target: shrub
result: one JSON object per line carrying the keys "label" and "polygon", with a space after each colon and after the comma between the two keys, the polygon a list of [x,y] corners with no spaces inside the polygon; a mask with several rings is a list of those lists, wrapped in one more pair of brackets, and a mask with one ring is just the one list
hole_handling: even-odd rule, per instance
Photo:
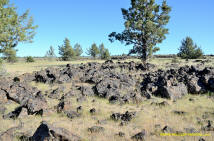
{"label": "shrub", "polygon": [[26,59],[26,62],[35,62],[35,61],[32,56],[28,56]]}
{"label": "shrub", "polygon": [[179,51],[178,56],[182,58],[183,59],[197,59],[203,57],[203,53],[201,49],[202,48],[200,48],[193,42],[192,38],[188,37],[185,38],[187,39],[182,40],[182,44],[180,48],[179,47]]}

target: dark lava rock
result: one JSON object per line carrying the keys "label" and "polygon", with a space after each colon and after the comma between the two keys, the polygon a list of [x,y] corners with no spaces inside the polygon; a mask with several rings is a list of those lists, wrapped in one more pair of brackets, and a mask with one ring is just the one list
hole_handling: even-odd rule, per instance
{"label": "dark lava rock", "polygon": [[121,132],[117,133],[119,134],[115,134],[118,135],[120,137],[125,137],[125,133]]}
{"label": "dark lava rock", "polygon": [[90,128],[88,128],[88,131],[91,133],[96,133],[103,132],[105,129],[103,127],[99,126],[93,126]]}
{"label": "dark lava rock", "polygon": [[94,94],[93,87],[91,86],[82,86],[81,89],[82,95],[85,96],[94,96]]}
{"label": "dark lava rock", "polygon": [[82,110],[82,106],[78,106],[80,107],[77,107],[77,111],[79,114]]}
{"label": "dark lava rock", "polygon": [[162,130],[163,133],[174,133],[174,131],[171,127],[167,126],[165,126]]}
{"label": "dark lava rock", "polygon": [[3,119],[10,119],[8,118],[14,119],[18,118],[18,117],[22,110],[22,107],[17,107],[15,110],[5,115],[3,115]]}
{"label": "dark lava rock", "polygon": [[144,129],[143,131],[142,131],[131,137],[132,140],[141,141],[145,141],[145,137],[144,139],[146,133]]}
{"label": "dark lava rock", "polygon": [[34,134],[31,138],[32,141],[41,141],[48,140],[65,141],[80,141],[83,140],[79,137],[71,133],[67,130],[63,128],[55,127],[51,125],[46,123],[47,122],[42,122],[40,126],[37,129]]}
{"label": "dark lava rock", "polygon": [[188,114],[186,112],[182,111],[173,111],[173,113],[179,115],[183,115]]}
{"label": "dark lava rock", "polygon": [[90,114],[95,114],[96,110],[97,109],[94,108],[90,109]]}
{"label": "dark lava rock", "polygon": [[49,98],[58,99],[60,98],[58,97],[60,97],[63,92],[64,94],[64,90],[65,88],[64,87],[60,87],[56,89],[51,92],[48,96]]}
{"label": "dark lava rock", "polygon": [[205,139],[201,138],[200,137],[199,141],[207,141]]}
{"label": "dark lava rock", "polygon": [[67,117],[72,119],[78,117],[82,116],[81,115],[81,114],[75,111],[67,111],[65,112],[67,116]]}
{"label": "dark lava rock", "polygon": [[132,119],[136,116],[136,112],[129,112],[127,111],[123,114],[118,113],[114,113],[109,117],[112,119],[116,121],[120,120],[125,121],[131,121],[131,119]]}
{"label": "dark lava rock", "polygon": [[176,86],[168,86],[162,87],[160,91],[159,90],[161,97],[170,99],[175,100],[176,100],[187,94],[188,94],[187,87],[182,83],[181,83]]}
{"label": "dark lava rock", "polygon": [[214,131],[214,127],[212,125],[210,120],[208,120],[208,125],[204,127],[202,127],[202,130],[205,131]]}

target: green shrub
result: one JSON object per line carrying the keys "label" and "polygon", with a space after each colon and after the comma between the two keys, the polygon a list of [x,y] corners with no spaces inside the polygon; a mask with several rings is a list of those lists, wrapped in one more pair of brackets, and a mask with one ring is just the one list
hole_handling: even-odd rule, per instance
{"label": "green shrub", "polygon": [[187,37],[183,40],[182,39],[182,44],[180,48],[179,47],[179,51],[178,56],[182,58],[183,59],[196,59],[201,58],[203,57],[203,53],[201,49],[201,48],[198,47],[197,44],[194,43],[192,39],[193,38]]}
{"label": "green shrub", "polygon": [[32,58],[34,57],[29,56],[26,58],[26,62],[34,62],[36,61]]}

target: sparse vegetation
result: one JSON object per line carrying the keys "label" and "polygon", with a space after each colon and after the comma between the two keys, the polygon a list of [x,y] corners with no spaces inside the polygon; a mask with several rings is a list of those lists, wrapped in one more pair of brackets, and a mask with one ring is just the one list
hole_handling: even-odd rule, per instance
{"label": "sparse vegetation", "polygon": [[28,56],[27,58],[26,56],[26,62],[29,63],[35,62],[34,58],[32,56]]}
{"label": "sparse vegetation", "polygon": [[[69,39],[65,38],[62,45],[58,46],[60,58],[55,54],[53,46],[51,46],[44,57],[16,57],[16,48],[19,42],[31,42],[35,34],[35,30],[38,26],[33,26],[33,19],[28,16],[28,10],[21,17],[16,10],[15,6],[9,3],[9,0],[1,0],[0,3],[0,141],[47,140],[104,141],[175,141],[179,140],[212,141],[214,140],[214,64],[214,56],[203,55],[202,49],[188,36],[184,39],[177,55],[159,55],[153,54],[161,49],[156,46],[163,41],[168,33],[167,25],[169,21],[171,8],[165,0],[162,3],[154,0],[131,0],[131,7],[127,9],[122,9],[122,14],[125,21],[125,30],[121,33],[112,32],[108,37],[111,42],[117,40],[129,46],[133,44],[133,48],[126,54],[111,56],[109,52],[110,48],[106,48],[102,42],[99,46],[94,42],[87,51],[88,56],[83,56],[83,48],[78,42],[72,47]],[[162,136],[162,133],[171,133],[176,136]],[[178,136],[184,133],[189,136]],[[81,35],[89,35],[78,31]],[[203,137],[197,137],[200,133]],[[56,42],[50,43],[54,45]]]}

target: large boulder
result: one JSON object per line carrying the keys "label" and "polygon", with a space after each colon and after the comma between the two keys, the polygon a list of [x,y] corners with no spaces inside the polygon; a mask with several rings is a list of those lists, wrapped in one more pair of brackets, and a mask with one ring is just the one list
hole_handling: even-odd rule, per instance
{"label": "large boulder", "polygon": [[172,100],[176,100],[182,97],[187,94],[188,94],[188,92],[187,87],[182,83],[180,83],[175,86],[166,86],[159,88],[158,95],[159,95],[163,98],[172,99]]}
{"label": "large boulder", "polygon": [[196,94],[203,93],[205,90],[205,88],[202,83],[199,79],[198,77],[195,77],[191,78],[191,79],[187,81],[188,92],[192,94]]}
{"label": "large boulder", "polygon": [[42,122],[40,126],[37,129],[34,134],[31,138],[32,141],[39,141],[50,140],[67,141],[81,141],[82,139],[76,135],[75,135],[71,133],[67,130],[63,128],[55,127],[54,126],[49,124],[45,122]]}

